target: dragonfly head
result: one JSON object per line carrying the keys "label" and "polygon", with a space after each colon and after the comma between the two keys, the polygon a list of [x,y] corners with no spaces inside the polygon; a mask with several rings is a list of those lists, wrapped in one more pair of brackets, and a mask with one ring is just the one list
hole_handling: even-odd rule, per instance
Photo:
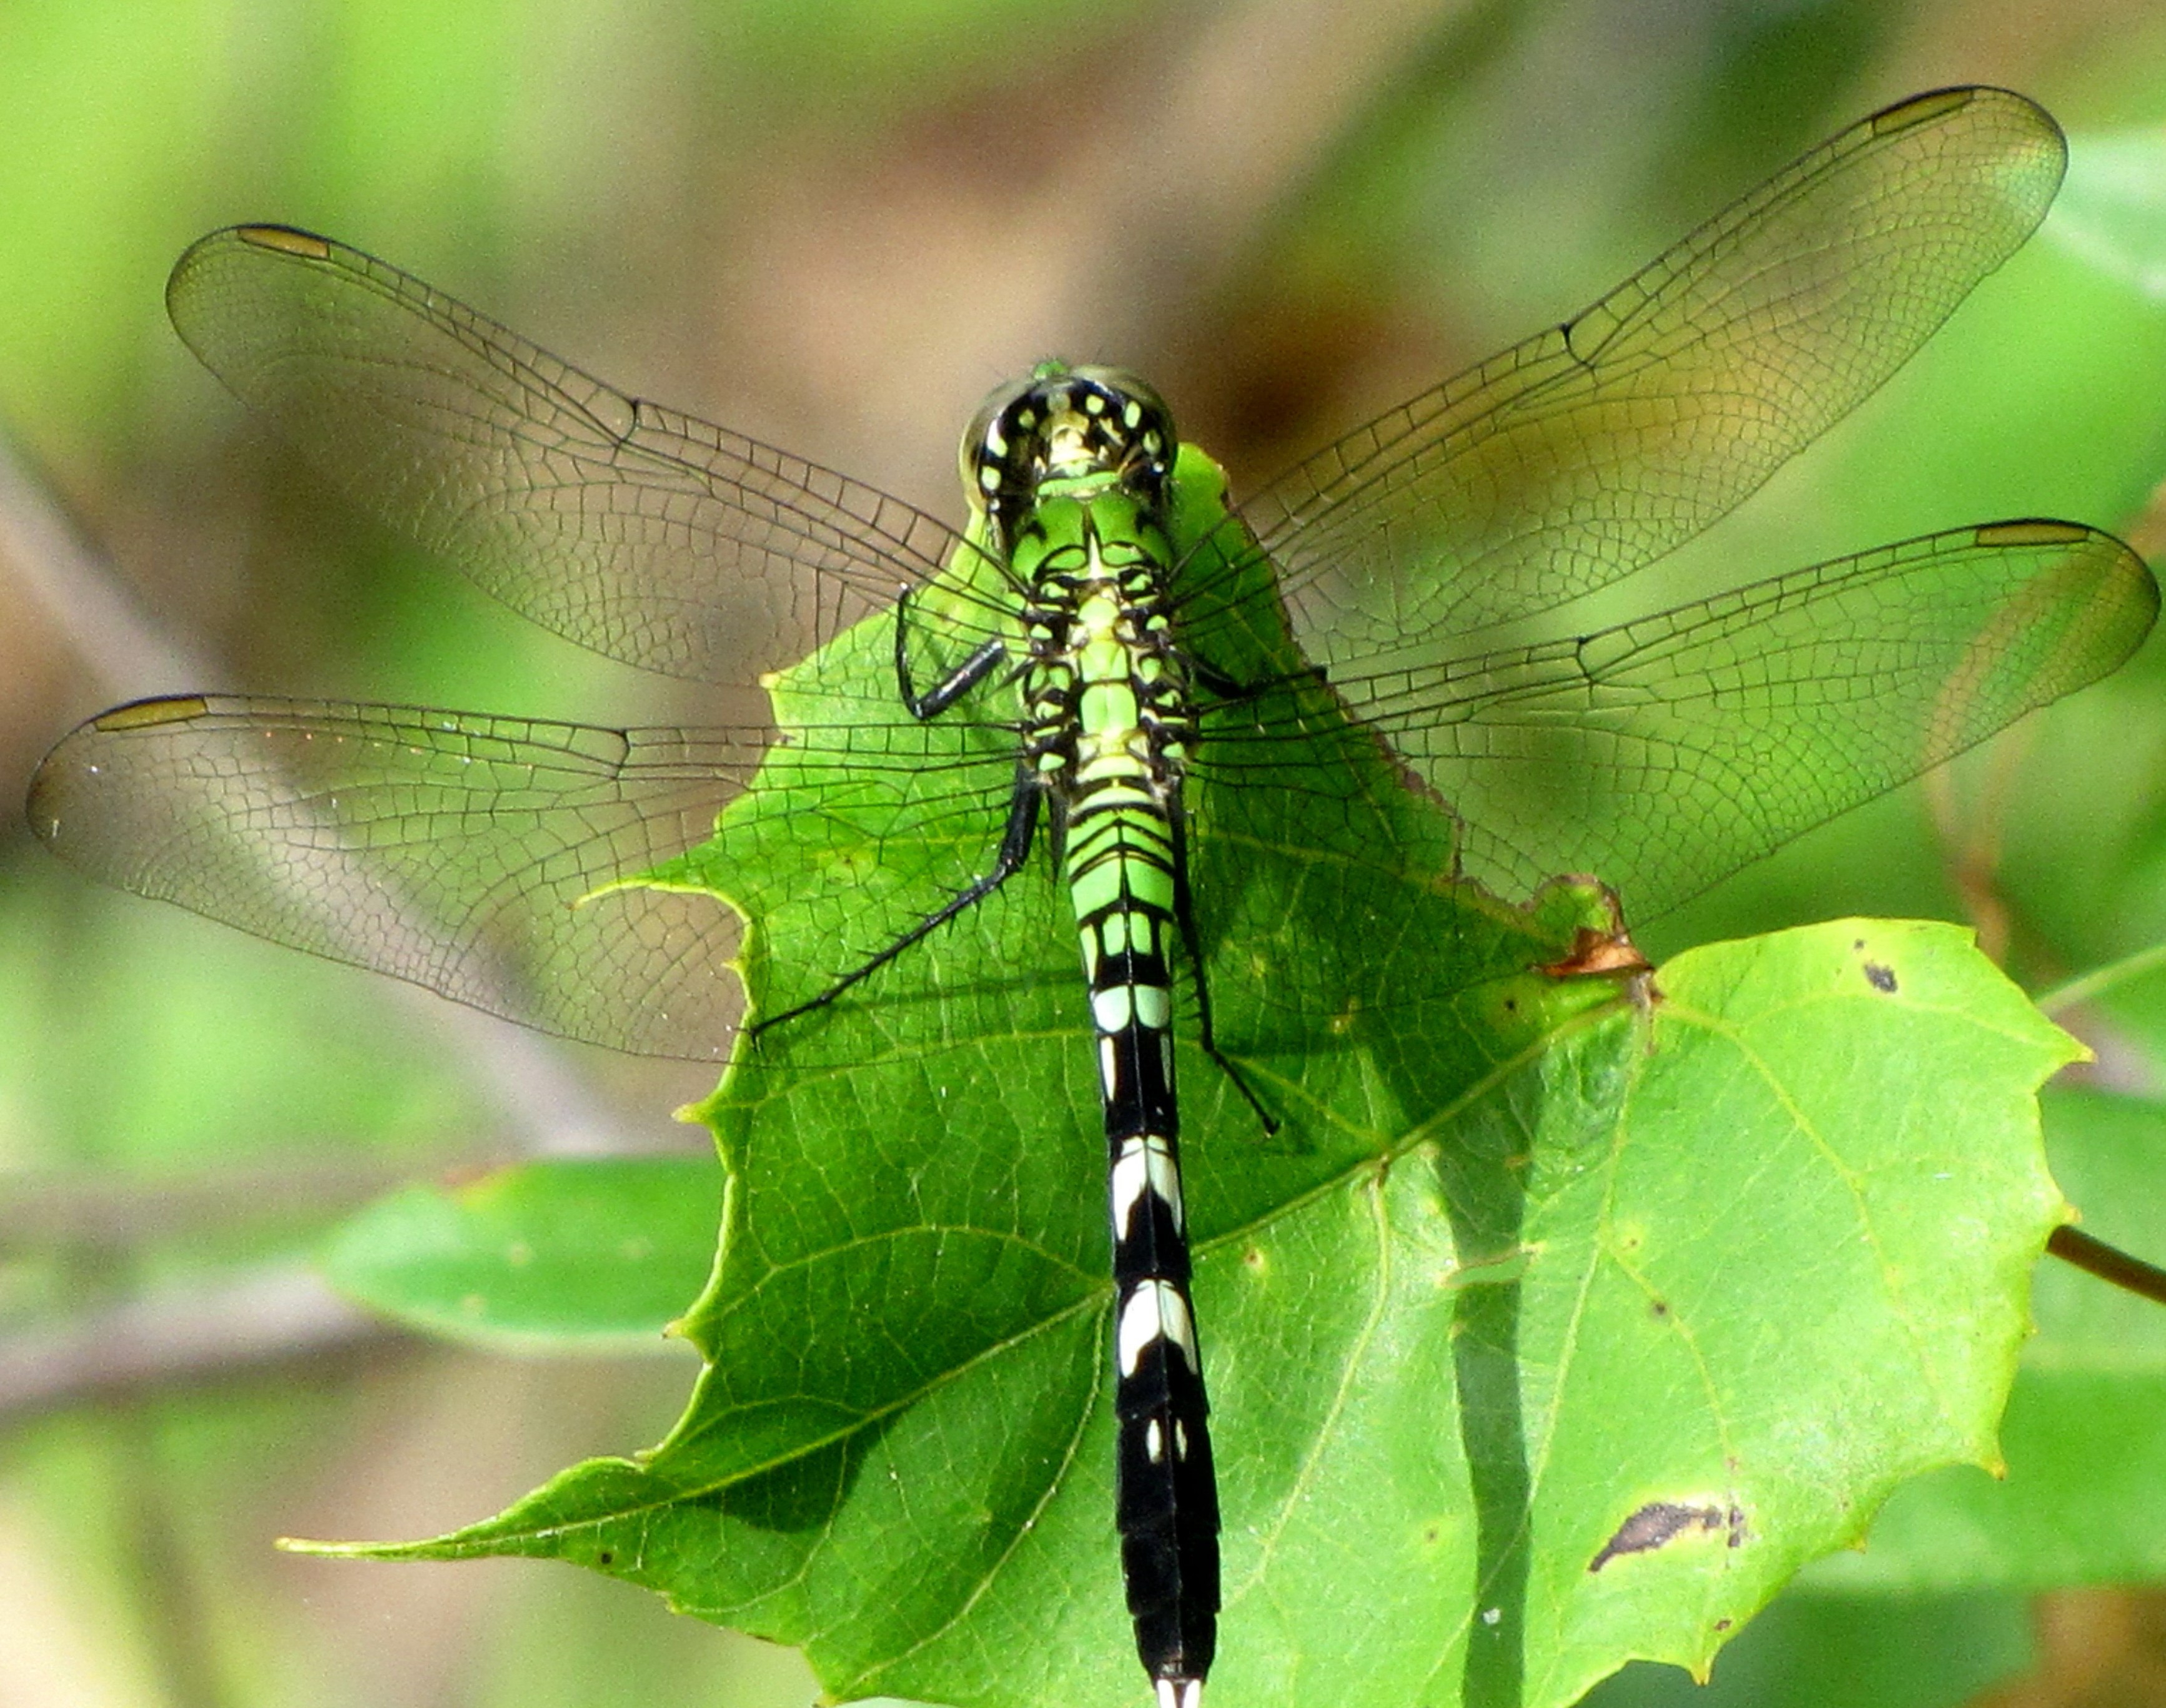
{"label": "dragonfly head", "polygon": [[991,517],[1006,540],[1015,522],[1052,488],[1073,497],[1088,497],[1107,488],[1125,489],[1154,511],[1160,509],[1178,445],[1170,411],[1152,387],[1124,370],[1041,363],[1028,377],[1003,387],[986,399],[964,434],[961,448],[962,474],[973,506]]}

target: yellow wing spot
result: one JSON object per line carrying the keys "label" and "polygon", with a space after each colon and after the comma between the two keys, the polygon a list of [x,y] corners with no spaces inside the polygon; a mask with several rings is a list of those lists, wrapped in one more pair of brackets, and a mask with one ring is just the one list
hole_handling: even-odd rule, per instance
{"label": "yellow wing spot", "polygon": [[1874,134],[1884,136],[1897,134],[1968,104],[1973,98],[1969,90],[1952,89],[1927,93],[1878,114],[1872,121]]}
{"label": "yellow wing spot", "polygon": [[236,228],[235,235],[240,240],[253,246],[313,260],[328,260],[332,253],[331,245],[325,239],[286,226],[267,225],[245,225]]}
{"label": "yellow wing spot", "polygon": [[148,699],[119,708],[94,719],[93,726],[102,731],[120,731],[189,721],[208,712],[207,702],[199,695]]}
{"label": "yellow wing spot", "polygon": [[2074,525],[2047,520],[2028,520],[1990,525],[1976,529],[1975,541],[1982,546],[2037,545],[2041,546],[2075,544],[2089,538],[2089,530]]}

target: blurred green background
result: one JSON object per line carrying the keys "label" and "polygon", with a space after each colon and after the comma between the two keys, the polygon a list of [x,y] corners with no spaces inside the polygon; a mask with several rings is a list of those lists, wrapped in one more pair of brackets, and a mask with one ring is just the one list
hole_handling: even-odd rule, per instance
{"label": "blurred green background", "polygon": [[[1804,147],[1888,100],[1950,82],[1999,82],[2041,98],[2074,134],[2075,168],[2054,219],[1897,382],[1704,543],[1624,590],[1631,608],[1963,521],[2062,514],[2166,548],[2166,13],[2150,0],[1654,0],[1047,6],[1021,0],[608,0],[312,4],[304,0],[0,0],[0,433],[17,461],[0,485],[0,797],[75,720],[124,698],[234,685],[624,723],[698,714],[698,697],[551,640],[344,509],[249,429],[164,323],[163,277],[190,240],[242,219],[317,228],[398,262],[600,376],[854,473],[954,519],[954,438],[985,390],[1050,352],[1145,372],[1239,487],[1488,351],[1567,314]],[[698,1151],[669,1115],[705,1078],[554,1044],[77,880],[32,844],[11,808],[0,863],[0,1705],[796,1704],[812,1690],[795,1658],[679,1619],[627,1587],[537,1564],[367,1567],[276,1555],[272,1536],[420,1536],[491,1512],[574,1458],[658,1439],[694,1371],[682,1348],[528,1363],[399,1337],[335,1302],[302,1262],[336,1218],[393,1182],[528,1155]],[[1967,918],[2034,989],[2166,939],[2166,643],[1957,768],[1812,836],[1643,936],[1651,950],[1850,911]],[[1756,1626],[1717,1695],[1830,1702],[1904,1662],[1926,1679],[1902,1701],[2166,1702],[2166,1602],[2139,1591],[2055,1596],[2037,1626],[2012,1595],[1920,1603],[1908,1638],[1804,1601]],[[2102,1083],[2145,1098],[2166,1087],[2166,978],[2068,1017],[2100,1052]],[[1635,1668],[1618,1696],[1672,1694],[1677,1676]]]}

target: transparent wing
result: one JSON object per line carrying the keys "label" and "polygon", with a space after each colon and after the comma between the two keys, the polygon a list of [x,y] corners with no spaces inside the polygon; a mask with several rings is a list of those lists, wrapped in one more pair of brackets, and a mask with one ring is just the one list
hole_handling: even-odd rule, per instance
{"label": "transparent wing", "polygon": [[2021,96],[1973,87],[1920,96],[1875,115],[1811,152],[1698,230],[1582,314],[1428,392],[1301,465],[1243,509],[1281,572],[1297,637],[1311,659],[1329,669],[1380,659],[1424,663],[1458,634],[1552,607],[1618,579],[1679,545],[1725,513],[1886,379],[2037,226],[2060,182],[2066,148],[2051,118]]}
{"label": "transparent wing", "polygon": [[[1755,858],[1965,750],[2024,714],[2109,673],[2129,656],[2153,625],[2159,590],[2142,561],[2113,537],[2066,522],[2010,522],[1950,531],[1836,561],[1581,638],[1334,683],[1345,700],[1462,820],[1461,863],[1468,874],[1506,894],[1522,894],[1556,872],[1591,873],[1614,886],[1635,921],[1660,915]],[[1215,741],[1203,756],[1207,768],[1237,783],[1244,768],[1269,765],[1270,731],[1252,740]]]}
{"label": "transparent wing", "polygon": [[167,284],[168,310],[183,340],[223,382],[359,505],[451,561],[516,610],[578,643],[637,666],[704,680],[742,683],[786,663],[935,573],[959,537],[942,523],[876,490],[738,435],[614,391],[394,267],[330,240],[275,226],[241,226],[206,236],[183,255]]}
{"label": "transparent wing", "polygon": [[[708,840],[721,809],[743,789],[770,742],[766,730],[612,730],[436,710],[247,697],[203,696],[138,702],[86,723],[57,746],[33,778],[28,811],[34,830],[56,851],[98,880],[178,904],[272,940],[388,973],[547,1031],[640,1053],[717,1060],[726,1055],[743,1005],[734,965],[742,932],[737,915],[709,894],[615,886]],[[932,878],[959,888],[996,838],[1013,756],[927,772],[913,726],[828,733],[852,757],[832,789],[801,788],[789,811],[804,816],[847,810],[872,821],[913,803],[913,847],[928,845],[927,825],[956,826]],[[891,909],[858,933],[876,949],[907,920]]]}

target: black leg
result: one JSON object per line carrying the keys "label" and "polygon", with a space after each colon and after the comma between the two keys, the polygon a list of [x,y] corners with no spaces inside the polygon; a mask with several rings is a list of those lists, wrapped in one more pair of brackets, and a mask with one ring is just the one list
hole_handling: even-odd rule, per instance
{"label": "black leg", "polygon": [[907,614],[910,608],[910,590],[906,588],[897,603],[895,646],[895,660],[898,686],[903,703],[914,717],[922,722],[941,714],[975,686],[1006,656],[1006,646],[996,635],[984,641],[945,679],[921,697],[916,691],[907,656]]}
{"label": "black leg", "polygon": [[1269,682],[1254,686],[1241,683],[1200,657],[1191,657],[1187,663],[1193,682],[1228,704],[1236,704],[1254,698],[1272,684]]}
{"label": "black leg", "polygon": [[991,870],[816,997],[774,1016],[754,1022],[744,1030],[755,1038],[775,1026],[823,1007],[955,917],[989,896],[1023,866],[1028,858],[1043,798],[1043,788],[1030,770],[1019,768],[1008,817]]}
{"label": "black leg", "polygon": [[1208,1058],[1228,1078],[1256,1115],[1267,1136],[1276,1133],[1281,1123],[1266,1109],[1232,1061],[1220,1052],[1215,1041],[1207,973],[1194,918],[1186,856],[1185,825],[1178,812],[1170,820],[1173,841],[1174,915],[1193,976],[1198,1005],[1198,1044]]}

